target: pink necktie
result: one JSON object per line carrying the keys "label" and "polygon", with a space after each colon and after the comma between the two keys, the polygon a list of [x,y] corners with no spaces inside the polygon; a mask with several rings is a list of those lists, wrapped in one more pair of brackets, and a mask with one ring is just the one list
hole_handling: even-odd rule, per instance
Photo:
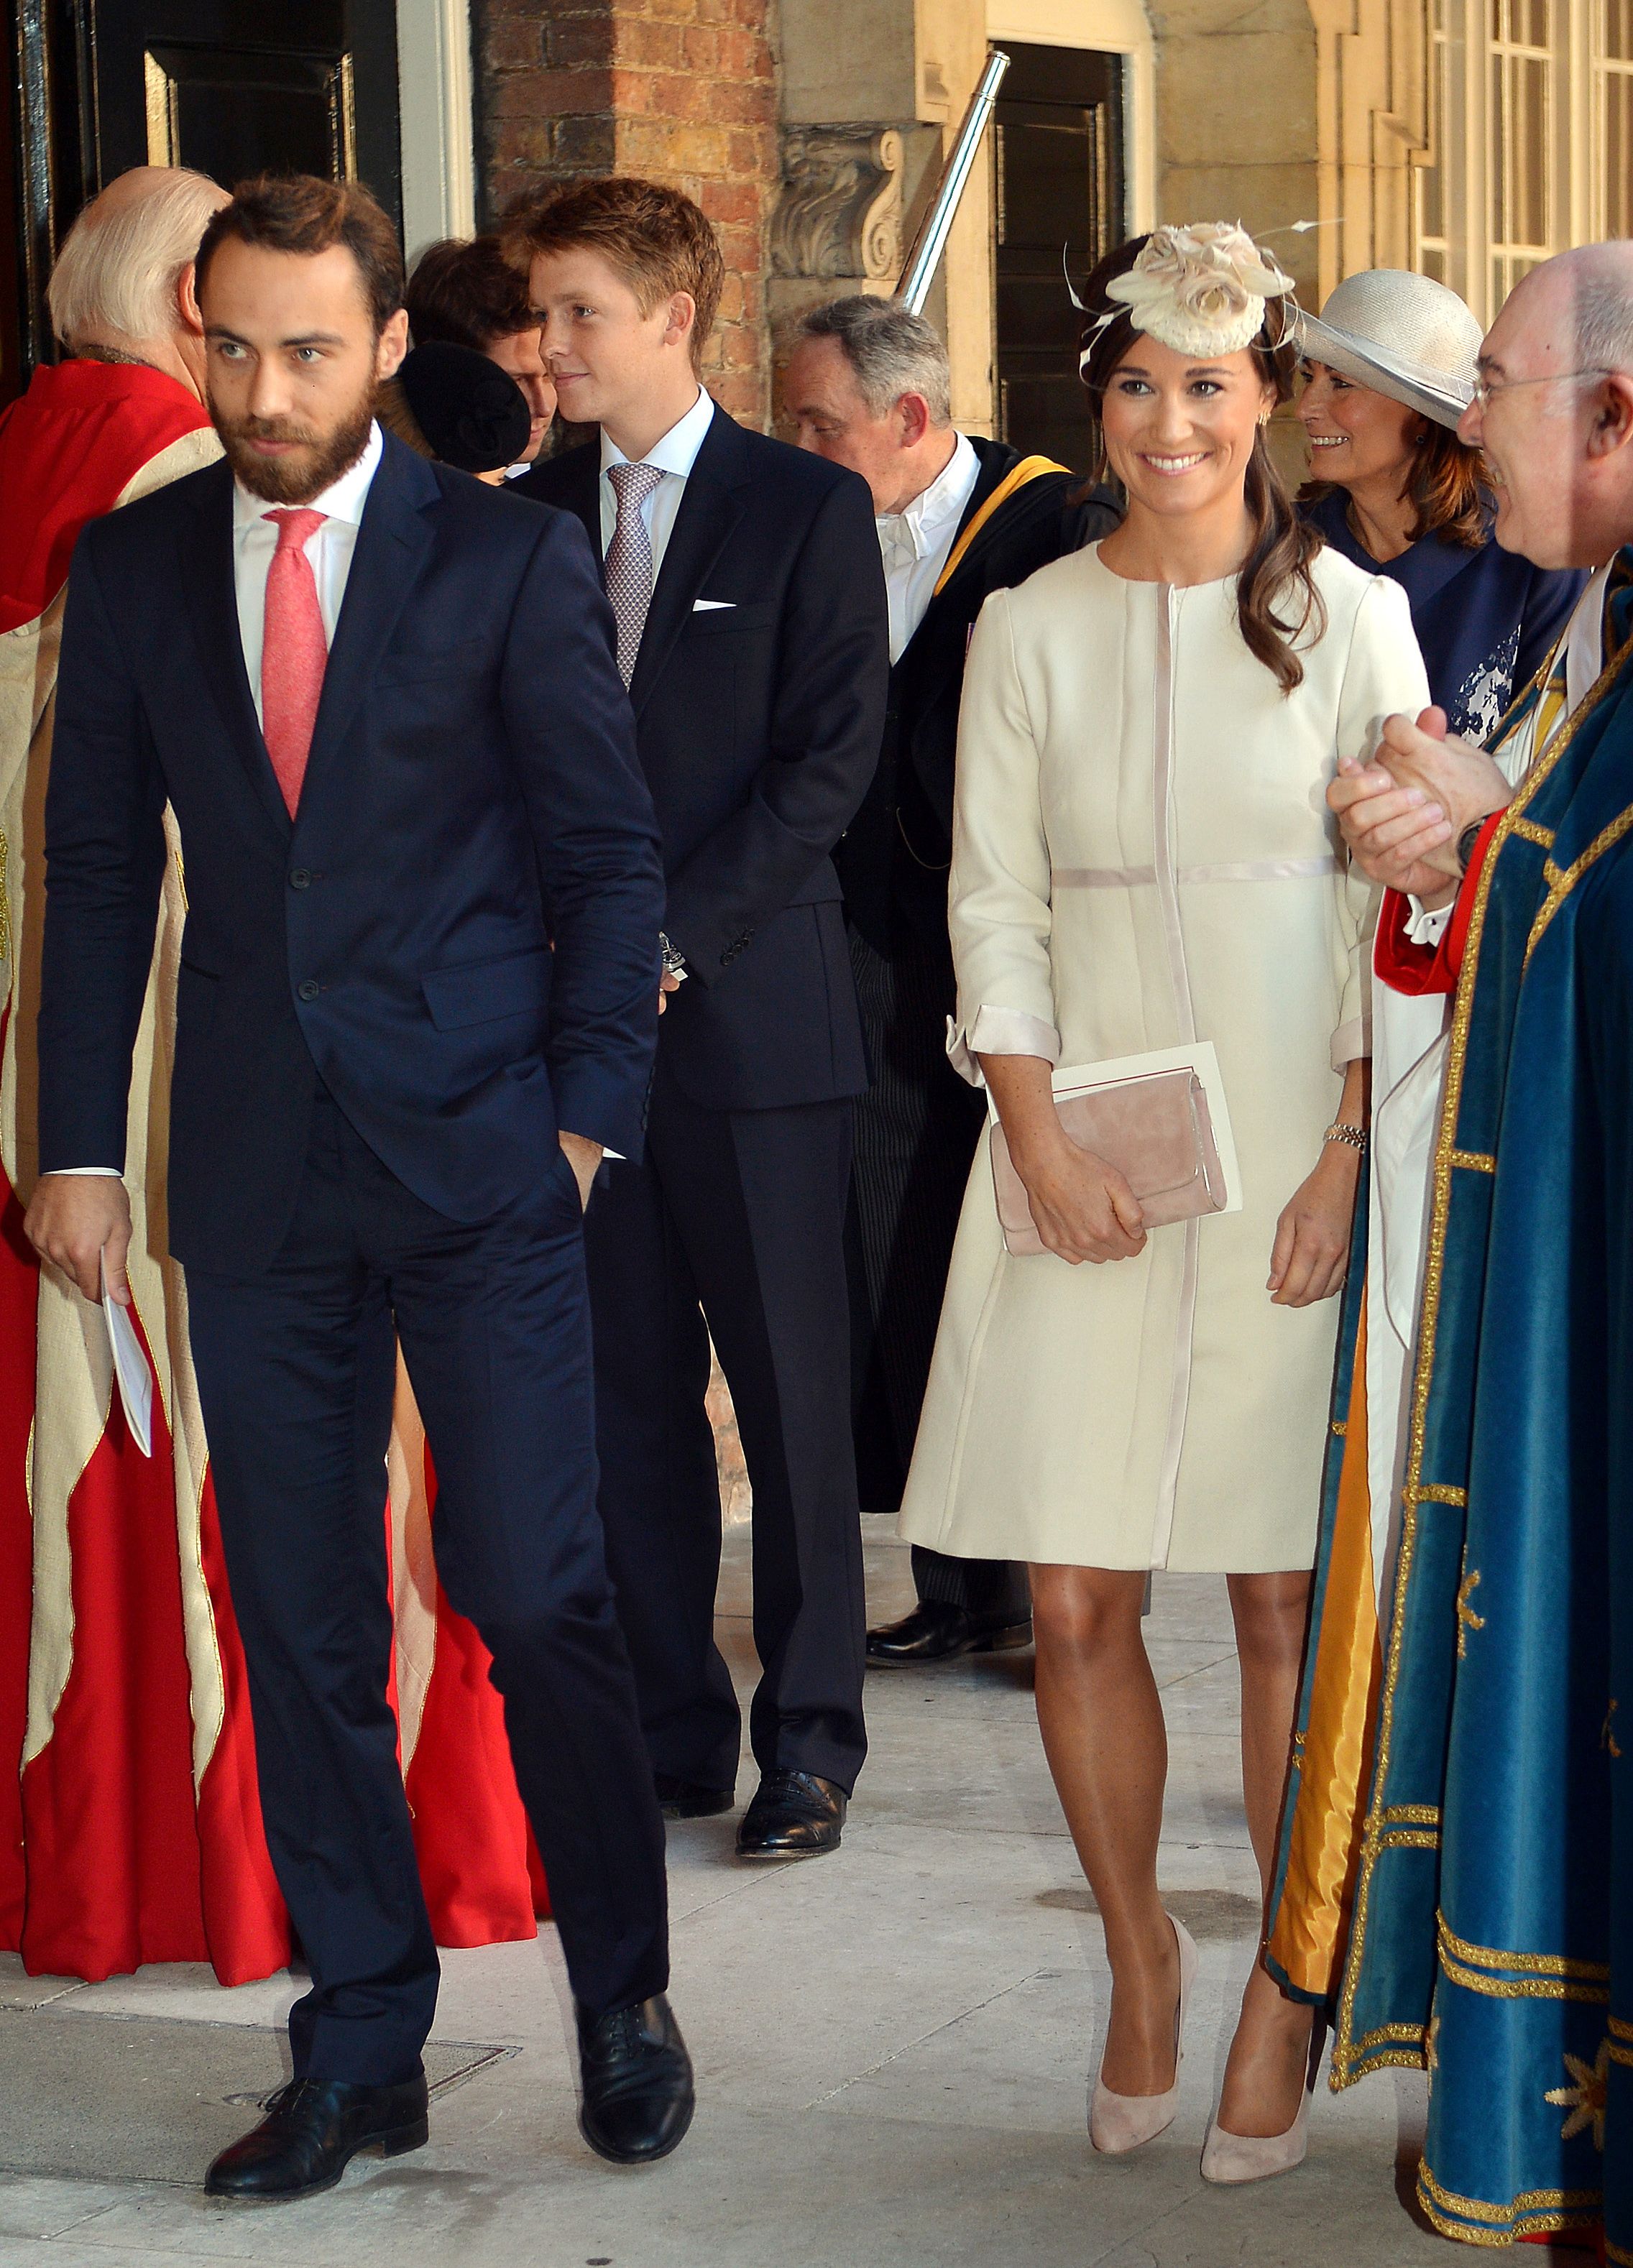
{"label": "pink necktie", "polygon": [[292,819],[297,812],[322,687],[328,649],[313,568],[304,548],[328,516],[310,508],[272,510],[262,516],[277,526],[278,542],[266,583],[262,663],[262,730],[272,766]]}

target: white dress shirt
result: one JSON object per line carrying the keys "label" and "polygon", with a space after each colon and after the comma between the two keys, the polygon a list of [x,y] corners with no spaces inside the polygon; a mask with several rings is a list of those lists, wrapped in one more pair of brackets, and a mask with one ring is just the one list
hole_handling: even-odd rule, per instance
{"label": "white dress shirt", "polygon": [[[640,504],[652,550],[654,586],[680,506],[686,482],[714,416],[716,408],[711,397],[700,388],[695,404],[639,461],[661,470],[667,475]],[[608,475],[611,468],[631,461],[602,430],[601,439],[600,512],[603,558],[610,544],[617,519],[617,497]]]}
{"label": "white dress shirt", "polygon": [[[325,521],[303,547],[313,567],[327,644],[332,646],[366,497],[384,451],[381,428],[374,423],[361,456],[340,478],[310,502],[309,508],[326,514]],[[236,600],[243,655],[258,719],[262,717],[261,673],[267,576],[277,547],[278,526],[264,515],[278,508],[235,481],[233,494],[233,553]]]}
{"label": "white dress shirt", "polygon": [[957,529],[979,477],[979,461],[968,438],[958,433],[951,458],[935,480],[899,513],[877,515],[876,521],[885,570],[891,664],[898,659],[922,621],[953,545]]}

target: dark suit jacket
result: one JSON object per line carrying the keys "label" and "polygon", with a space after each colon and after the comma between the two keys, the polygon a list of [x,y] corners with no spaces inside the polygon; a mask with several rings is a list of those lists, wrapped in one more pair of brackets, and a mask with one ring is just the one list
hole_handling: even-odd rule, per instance
{"label": "dark suit jacket", "polygon": [[[766,1108],[833,1100],[861,1092],[867,1077],[831,850],[861,801],[877,760],[890,663],[883,570],[868,488],[855,475],[740,427],[718,407],[687,483],[658,576],[631,688],[640,752],[662,833],[668,892],[667,932],[691,972],[661,1020],[660,1058],[696,1103],[720,1108]],[[577,512],[600,552],[599,446],[587,445],[550,460],[516,484],[526,493]],[[730,603],[697,613],[699,597]]]}
{"label": "dark suit jacket", "polygon": [[258,727],[242,656],[233,580],[231,472],[214,465],[87,526],[73,556],[47,808],[47,902],[39,1039],[42,1168],[122,1164],[131,1052],[154,942],[168,799],[180,823],[189,906],[181,952],[170,1145],[172,1248],[183,1261],[214,1271],[253,1272],[271,1258],[292,1221],[320,1077],[377,1155],[423,1200],[454,1220],[478,1222],[510,1204],[553,1160],[558,1124],[630,1152],[639,1149],[654,1040],[661,887],[655,823],[636,761],[628,703],[611,657],[612,620],[578,526],[416,456],[388,436],[358,535],[296,821],[289,821]]}
{"label": "dark suit jacket", "polygon": [[[889,954],[908,939],[945,948],[957,737],[964,665],[972,627],[992,591],[1012,587],[1050,562],[1108,534],[1120,515],[1111,492],[1097,489],[1081,504],[1067,502],[1079,484],[1077,476],[1064,472],[1040,475],[1015,494],[992,516],[926,614],[890,673],[889,704],[880,758],[867,797],[837,855],[848,919],[880,953]],[[972,436],[980,468],[958,534],[1021,458],[1014,447]]]}

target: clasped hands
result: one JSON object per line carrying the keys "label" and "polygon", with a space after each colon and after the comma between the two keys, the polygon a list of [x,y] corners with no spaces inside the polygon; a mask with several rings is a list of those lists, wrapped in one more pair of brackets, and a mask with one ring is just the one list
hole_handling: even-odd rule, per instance
{"label": "clasped hands", "polygon": [[1448,733],[1445,711],[1430,706],[1414,720],[1398,713],[1386,718],[1378,748],[1368,764],[1341,757],[1326,798],[1356,862],[1369,880],[1419,899],[1430,910],[1446,905],[1455,897],[1463,871],[1456,846],[1467,828],[1507,806],[1514,791],[1487,753]]}

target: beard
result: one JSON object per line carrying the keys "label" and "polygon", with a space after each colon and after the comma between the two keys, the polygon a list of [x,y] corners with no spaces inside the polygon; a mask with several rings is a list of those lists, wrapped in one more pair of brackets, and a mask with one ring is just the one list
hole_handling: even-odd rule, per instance
{"label": "beard", "polygon": [[[226,418],[212,401],[210,406],[212,421],[234,475],[251,493],[267,502],[283,505],[304,505],[328,488],[357,461],[366,445],[375,409],[375,392],[372,387],[340,423],[325,434],[292,418]],[[296,444],[294,453],[268,459],[251,446],[255,440]]]}

